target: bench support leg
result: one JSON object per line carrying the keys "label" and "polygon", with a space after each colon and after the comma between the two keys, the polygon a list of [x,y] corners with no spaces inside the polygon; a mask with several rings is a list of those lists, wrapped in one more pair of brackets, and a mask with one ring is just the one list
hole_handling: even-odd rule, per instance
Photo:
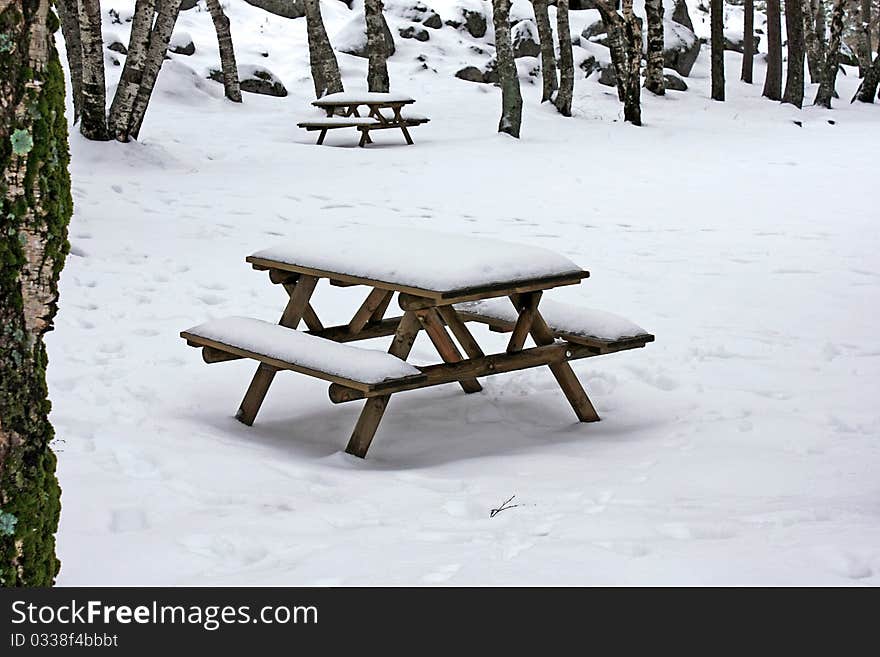
{"label": "bench support leg", "polygon": [[[258,368],[235,416],[239,421],[248,426],[252,425],[277,371],[276,369],[261,363]],[[310,299],[318,280],[315,276],[301,275],[295,285],[288,285],[284,286],[291,298],[278,324],[295,330],[308,308]]]}
{"label": "bench support leg", "polygon": [[[442,320],[435,307],[417,311],[418,317],[439,354],[446,363],[455,363],[462,360],[461,354],[447,332]],[[482,391],[482,385],[474,378],[460,380],[459,384],[466,394]]]}
{"label": "bench support leg", "polygon": [[[568,362],[559,362],[548,365],[556,380],[573,409],[579,421],[584,422],[599,422],[600,418],[593,405]],[[550,345],[555,341],[551,330],[537,309],[535,309],[532,320],[530,333],[533,339],[538,346]],[[513,295],[511,299],[516,307],[520,307],[519,295]]]}
{"label": "bench support leg", "polygon": [[[346,448],[346,452],[360,458],[365,458],[388,404],[391,394],[369,398],[365,403]],[[389,351],[393,355],[404,360],[408,357],[420,328],[420,324],[414,312],[406,311],[399,324]]]}
{"label": "bench support leg", "polygon": [[322,145],[326,136],[327,132],[327,129],[322,129],[320,132],[317,142],[317,145]]}

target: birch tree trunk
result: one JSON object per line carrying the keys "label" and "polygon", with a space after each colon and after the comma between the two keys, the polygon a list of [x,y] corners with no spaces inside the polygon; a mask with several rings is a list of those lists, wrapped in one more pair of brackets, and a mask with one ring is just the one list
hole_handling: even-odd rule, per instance
{"label": "birch tree trunk", "polygon": [[113,137],[122,142],[129,142],[129,129],[133,107],[143,75],[156,8],[156,0],[136,0],[126,60],[109,113],[109,128]]}
{"label": "birch tree trunk", "polygon": [[743,56],[741,76],[741,80],[747,83],[751,84],[753,80],[754,44],[754,0],[745,0],[744,5],[744,29]]}
{"label": "birch tree trunk", "polygon": [[[532,0],[535,15],[541,50],[542,94],[542,103],[551,100],[558,87],[557,76],[557,68],[554,49],[553,35],[549,15],[548,0]],[[560,46],[562,41],[560,32]]]}
{"label": "birch tree trunk", "polygon": [[328,94],[343,91],[343,87],[337,61],[327,34],[320,11],[319,0],[304,0],[305,17],[306,17],[310,65],[315,91],[316,99]]}
{"label": "birch tree trunk", "polygon": [[836,0],[833,7],[831,19],[830,37],[824,63],[821,72],[819,86],[814,102],[815,105],[819,105],[830,109],[835,92],[836,79],[839,66],[839,54],[844,25],[843,24],[847,0]]}
{"label": "birch tree trunk", "polygon": [[82,97],[80,131],[88,140],[109,140],[106,116],[106,96],[103,45],[101,26],[101,17],[99,0],[79,0],[80,31],[82,46],[82,66],[83,72],[81,88]]}
{"label": "birch tree trunk", "polygon": [[58,278],[68,251],[67,230],[72,208],[68,167],[68,138],[65,105],[64,75],[52,38],[59,21],[50,10],[50,0],[28,0],[24,2],[0,2],[0,31],[12,48],[0,48],[0,586],[52,586],[60,565],[55,553],[55,536],[60,510],[60,491],[55,473],[56,459],[51,447],[54,431],[48,419],[49,408],[46,380],[47,354],[42,336],[51,329],[58,297]]}
{"label": "birch tree trunk", "polygon": [[804,21],[802,0],[786,0],[785,7],[785,14],[787,38],[787,49],[788,53],[785,89],[782,102],[792,104],[799,108],[802,108],[804,93],[804,58],[805,54],[804,33]]}
{"label": "birch tree trunk", "polygon": [[[811,83],[817,83],[820,78],[820,73],[824,63],[824,11],[819,0],[805,0],[804,21],[805,25],[804,29],[807,60]],[[821,23],[821,32],[818,28]]]}
{"label": "birch tree trunk", "polygon": [[367,36],[368,64],[368,91],[373,92],[389,92],[390,84],[387,66],[387,45],[385,39],[385,25],[382,12],[383,8],[383,0],[365,0],[364,5]]}
{"label": "birch tree trunk", "polygon": [[718,101],[725,101],[724,48],[724,39],[723,35],[724,21],[723,13],[724,7],[723,0],[710,0],[710,28],[711,50],[711,99]]}
{"label": "birch tree trunk", "polygon": [[560,64],[560,85],[554,101],[555,106],[563,116],[570,117],[574,83],[574,69],[569,17],[569,0],[557,0],[557,32],[559,36]]}
{"label": "birch tree trunk", "polygon": [[83,73],[82,50],[78,0],[56,0],[56,6],[61,23],[61,28],[64,39],[70,74],[74,112],[74,124],[80,119],[82,101],[82,87]]}
{"label": "birch tree trunk", "polygon": [[519,81],[511,42],[509,13],[512,0],[492,0],[493,10],[493,20],[495,32],[496,62],[502,94],[502,109],[498,131],[519,138],[520,134],[522,111],[522,100]]}
{"label": "birch tree trunk", "polygon": [[647,23],[647,64],[645,84],[645,88],[657,95],[665,95],[665,80],[663,74],[664,60],[663,56],[664,40],[663,16],[664,12],[662,0],[646,0],[645,4]]}
{"label": "birch tree trunk", "polygon": [[640,69],[642,46],[641,30],[632,10],[632,0],[623,0],[623,17],[605,0],[594,0],[595,7],[599,11],[608,33],[608,43],[612,61],[615,71],[619,99],[624,103],[624,120],[635,125],[641,125],[640,100]]}
{"label": "birch tree trunk", "polygon": [[163,64],[168,45],[180,10],[181,0],[158,0],[158,11],[150,37],[141,80],[132,108],[131,117],[127,137],[137,139],[155,84],[159,72]]}
{"label": "birch tree trunk", "polygon": [[763,91],[763,95],[772,100],[781,100],[782,90],[782,57],[780,0],[767,0],[766,4],[768,53],[767,58],[767,69]]}
{"label": "birch tree trunk", "polygon": [[223,11],[219,0],[205,0],[217,34],[225,96],[233,102],[242,102],[241,90],[230,27],[230,21]]}
{"label": "birch tree trunk", "polygon": [[864,78],[858,91],[857,97],[860,102],[869,103],[873,103],[878,93],[878,85],[880,85],[880,53],[878,53],[873,62],[872,66],[867,70]]}

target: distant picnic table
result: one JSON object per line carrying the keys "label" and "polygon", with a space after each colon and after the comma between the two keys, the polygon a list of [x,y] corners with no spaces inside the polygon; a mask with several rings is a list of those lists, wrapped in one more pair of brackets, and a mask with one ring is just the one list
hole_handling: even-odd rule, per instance
{"label": "distant picnic table", "polygon": [[405,95],[375,92],[362,92],[356,93],[340,92],[324,96],[311,104],[325,110],[327,117],[304,120],[298,123],[298,127],[311,131],[320,131],[317,144],[323,144],[327,132],[332,129],[353,127],[361,132],[359,147],[373,142],[369,132],[376,130],[396,128],[401,130],[408,145],[414,144],[408,129],[429,122],[429,118],[415,114],[403,114],[403,107],[412,104],[416,101]]}
{"label": "distant picnic table", "polygon": [[[180,333],[190,346],[199,347],[207,364],[245,358],[260,362],[235,417],[251,426],[277,372],[287,369],[331,382],[328,395],[334,404],[366,400],[345,451],[364,458],[393,393],[456,382],[467,394],[481,391],[480,377],[548,365],[580,422],[598,421],[598,414],[568,362],[644,346],[655,337],[623,317],[552,301],[542,302],[545,290],[578,284],[590,274],[565,257],[545,249],[476,237],[463,237],[427,231],[348,226],[336,229],[302,230],[295,241],[259,251],[246,258],[254,269],[268,271],[270,282],[283,286],[290,298],[277,324],[247,317],[232,317],[208,321]],[[346,325],[324,326],[310,301],[321,278],[338,287],[363,286],[371,289]],[[504,352],[486,354],[468,328],[468,322],[487,324],[492,331],[511,333]],[[426,333],[442,361],[422,367],[405,362],[420,330]],[[354,346],[347,343],[393,335],[388,353]],[[395,293],[403,315],[385,317]],[[529,335],[536,346],[525,346]],[[302,320],[307,330],[297,330]]]}

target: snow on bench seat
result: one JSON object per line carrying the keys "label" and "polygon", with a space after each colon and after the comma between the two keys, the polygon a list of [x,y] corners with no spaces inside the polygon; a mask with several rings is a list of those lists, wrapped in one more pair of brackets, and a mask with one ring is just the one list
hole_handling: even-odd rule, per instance
{"label": "snow on bench seat", "polygon": [[312,105],[318,106],[331,105],[344,105],[374,103],[411,103],[415,102],[413,98],[402,94],[378,92],[337,92],[322,97],[312,102]]}
{"label": "snow on bench seat", "polygon": [[[415,124],[430,122],[430,119],[423,115],[403,110],[405,111],[401,111],[401,117],[405,122]],[[381,110],[380,113],[387,121],[394,121],[396,119],[392,111],[388,110]]]}
{"label": "snow on bench seat", "polygon": [[[260,361],[262,356],[296,367],[287,367],[329,380],[334,380],[321,374],[351,382],[369,385],[377,384],[390,379],[399,379],[422,374],[417,368],[390,354],[381,351],[342,344],[261,320],[244,317],[227,317],[206,322],[182,332],[181,336],[199,346],[211,346],[222,350],[224,345],[247,354],[240,354]],[[204,345],[203,340],[207,340],[218,345]]]}
{"label": "snow on bench seat", "polygon": [[298,123],[298,127],[305,128],[316,128],[314,129],[366,126],[372,126],[381,124],[379,120],[371,117],[346,117],[335,116],[331,117],[326,117],[306,119]]}
{"label": "snow on bench seat", "polygon": [[[654,336],[626,318],[604,311],[586,308],[543,298],[539,304],[539,311],[553,333],[572,341],[586,340],[607,345],[623,342],[649,342],[654,340]],[[498,321],[512,326],[518,318],[518,313],[508,298],[494,298],[480,301],[460,303],[455,305],[456,310],[465,314]]]}

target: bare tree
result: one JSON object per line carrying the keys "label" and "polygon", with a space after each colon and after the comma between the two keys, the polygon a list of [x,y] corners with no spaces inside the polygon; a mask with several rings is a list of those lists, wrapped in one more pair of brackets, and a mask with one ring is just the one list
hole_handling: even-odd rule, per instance
{"label": "bare tree", "polygon": [[234,102],[242,102],[240,84],[230,27],[230,21],[223,11],[219,0],[205,0],[217,33],[225,97]]}
{"label": "bare tree", "polygon": [[569,17],[569,0],[557,0],[557,30],[559,41],[560,59],[560,85],[554,101],[555,106],[562,115],[567,117],[571,116],[571,108],[574,84],[574,69]]}
{"label": "bare tree", "polygon": [[502,111],[498,131],[519,138],[520,134],[522,111],[522,100],[518,76],[511,41],[509,16],[511,0],[492,0],[493,12],[493,20],[495,31],[496,63],[502,94]]}
{"label": "bare tree", "polygon": [[854,0],[853,7],[854,11],[853,22],[853,28],[855,32],[856,40],[856,52],[859,68],[860,77],[864,77],[868,70],[872,67],[871,34],[871,0]]}
{"label": "bare tree", "polygon": [[710,28],[711,50],[711,96],[713,100],[725,101],[724,48],[724,40],[723,36],[724,20],[723,12],[724,6],[723,0],[710,0]]}
{"label": "bare tree", "polygon": [[52,34],[57,20],[51,12],[50,0],[0,1],[0,22],[3,32],[3,45],[13,44],[12,49],[0,48],[0,144],[0,260],[0,489],[0,586],[51,587],[60,565],[55,553],[55,537],[60,511],[60,491],[56,475],[56,458],[50,446],[55,433],[48,417],[50,405],[47,395],[45,333],[51,330],[58,302],[58,281],[68,250],[67,231],[72,209],[68,168],[69,152],[64,90],[64,76]]}
{"label": "bare tree", "polygon": [[763,95],[772,100],[781,100],[782,90],[782,55],[781,32],[781,19],[780,0],[767,0],[766,4],[768,53],[767,58],[767,69],[763,91]]}
{"label": "bare tree", "polygon": [[327,34],[320,11],[319,0],[304,0],[304,6],[307,29],[310,65],[315,91],[316,99],[328,94],[343,91],[343,87],[337,61]]}
{"label": "bare tree", "polygon": [[824,63],[821,72],[818,91],[814,101],[814,105],[819,105],[830,109],[835,92],[836,79],[839,66],[839,55],[844,26],[844,18],[847,0],[835,0],[832,11],[831,18],[830,37]]}
{"label": "bare tree", "polygon": [[79,0],[79,12],[82,49],[81,57],[82,63],[82,80],[80,84],[82,96],[80,131],[87,138],[93,140],[106,140],[110,139],[107,127],[106,112],[106,93],[104,69],[100,6],[99,0]]}
{"label": "bare tree", "polygon": [[664,35],[663,18],[664,10],[662,0],[646,0],[645,4],[647,23],[647,60],[645,88],[657,95],[665,95],[665,81],[663,73],[664,61],[663,53],[664,45]]}
{"label": "bare tree", "polygon": [[387,47],[385,33],[386,26],[382,12],[383,8],[383,0],[365,0],[364,5],[367,36],[368,62],[368,89],[372,92],[389,92],[390,84],[386,61],[387,57]]}
{"label": "bare tree", "polygon": [[824,66],[825,48],[825,24],[823,3],[819,0],[804,0],[805,43],[808,66],[811,84],[819,82],[821,71]]}
{"label": "bare tree", "polygon": [[132,20],[128,51],[118,87],[109,112],[109,123],[112,136],[123,142],[129,141],[131,117],[133,107],[143,75],[151,34],[157,0],[137,0]]}
{"label": "bare tree", "polygon": [[753,82],[753,68],[755,44],[754,39],[754,0],[745,0],[744,5],[744,26],[743,55],[741,80],[750,84]]}
{"label": "bare tree", "polygon": [[541,54],[542,90],[542,102],[550,101],[558,87],[556,62],[554,48],[553,37],[548,8],[548,0],[532,0],[540,44]]}
{"label": "bare tree", "polygon": [[614,67],[619,98],[624,105],[624,120],[635,125],[641,125],[640,90],[641,86],[640,69],[642,46],[641,28],[632,10],[632,0],[624,0],[621,13],[617,12],[606,0],[594,0],[594,4],[599,12],[608,33],[608,43],[612,61]]}
{"label": "bare tree", "polygon": [[70,72],[74,113],[74,124],[80,119],[82,100],[82,82],[83,78],[82,45],[80,28],[78,0],[56,0],[56,6],[60,20]]}
{"label": "bare tree", "polygon": [[802,0],[785,0],[785,14],[787,38],[787,49],[788,53],[786,73],[786,82],[782,102],[792,104],[799,108],[802,108],[804,93],[804,61],[805,53],[804,30],[804,21]]}
{"label": "bare tree", "polygon": [[871,67],[867,70],[859,88],[856,97],[860,101],[866,103],[873,103],[875,98],[878,97],[878,86],[880,86],[880,52],[878,52]]}

